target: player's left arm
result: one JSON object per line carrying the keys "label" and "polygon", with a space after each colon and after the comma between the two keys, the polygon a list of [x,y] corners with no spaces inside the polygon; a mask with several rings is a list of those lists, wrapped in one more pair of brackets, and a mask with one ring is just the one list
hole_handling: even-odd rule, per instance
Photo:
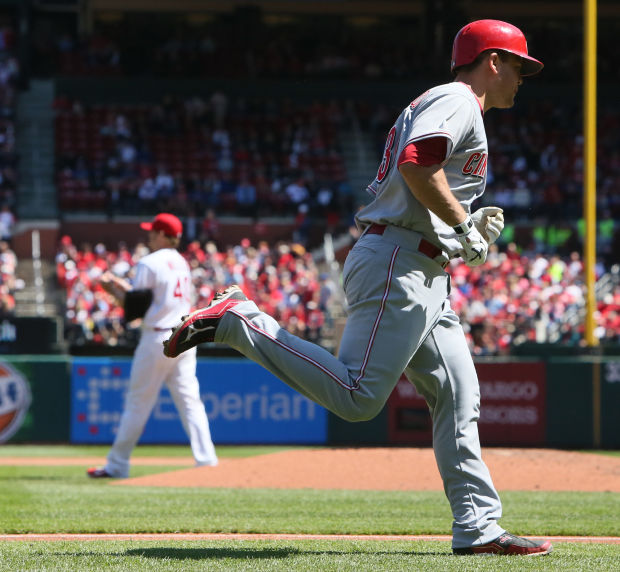
{"label": "player's left arm", "polygon": [[142,289],[138,290],[131,290],[126,293],[123,305],[125,321],[130,322],[139,318],[143,318],[148,310],[153,300],[153,292],[149,289]]}

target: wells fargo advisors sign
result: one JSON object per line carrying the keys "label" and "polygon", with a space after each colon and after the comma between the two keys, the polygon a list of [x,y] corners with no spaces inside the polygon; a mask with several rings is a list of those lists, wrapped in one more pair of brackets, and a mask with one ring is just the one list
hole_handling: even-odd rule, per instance
{"label": "wells fargo advisors sign", "polygon": [[[481,398],[480,418],[478,423],[481,442],[485,445],[510,445],[541,446],[545,444],[546,434],[546,381],[545,362],[524,362],[516,361],[497,363],[477,363],[476,368],[479,378]],[[413,385],[403,376],[397,385],[388,402],[389,438],[391,443],[422,445],[429,445],[432,441],[432,423],[425,400],[420,396]]]}

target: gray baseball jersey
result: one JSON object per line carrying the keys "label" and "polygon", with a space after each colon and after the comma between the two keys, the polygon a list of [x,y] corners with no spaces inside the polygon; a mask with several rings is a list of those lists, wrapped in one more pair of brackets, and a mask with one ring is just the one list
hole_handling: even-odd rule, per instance
{"label": "gray baseball jersey", "polygon": [[364,228],[370,223],[389,224],[418,232],[428,240],[453,257],[462,249],[452,228],[421,204],[411,192],[399,171],[396,164],[403,150],[410,143],[436,137],[444,137],[447,141],[447,154],[442,166],[451,190],[468,214],[473,201],[483,194],[486,182],[488,149],[480,104],[468,86],[458,81],[432,88],[416,99],[404,109],[388,133],[384,154],[375,179],[366,189],[375,199],[357,214],[356,219],[360,227]]}

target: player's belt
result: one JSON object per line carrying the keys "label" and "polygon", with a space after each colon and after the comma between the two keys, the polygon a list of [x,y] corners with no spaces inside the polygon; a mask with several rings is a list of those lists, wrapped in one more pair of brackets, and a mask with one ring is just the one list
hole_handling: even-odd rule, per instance
{"label": "player's belt", "polygon": [[[442,250],[425,239],[421,238],[418,245],[418,251],[428,257],[434,260],[440,256],[444,258]],[[365,232],[365,234],[372,234],[383,235],[387,225],[372,223]],[[444,260],[440,264],[443,268],[447,267],[449,260]]]}

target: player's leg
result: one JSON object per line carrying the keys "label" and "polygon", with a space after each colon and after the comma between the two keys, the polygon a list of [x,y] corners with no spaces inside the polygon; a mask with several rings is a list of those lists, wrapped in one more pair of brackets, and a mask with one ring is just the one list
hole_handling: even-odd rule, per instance
{"label": "player's leg", "polygon": [[[238,303],[223,316],[215,334],[215,341],[228,344],[267,369],[302,394],[347,420],[358,421],[372,418],[380,411],[409,360],[433,323],[438,319],[447,291],[447,277],[438,265],[421,254],[401,248],[376,236],[362,238],[349,255],[344,271],[345,289],[349,306],[349,314],[341,342],[339,359],[320,347],[291,335],[270,316],[262,312],[250,301]],[[423,270],[412,272],[411,268],[421,266]]]}
{"label": "player's leg", "polygon": [[198,466],[214,466],[219,464],[210,432],[209,424],[204,405],[200,395],[198,380],[196,376],[196,349],[194,348],[175,358],[175,365],[167,380],[167,385],[180,416],[184,428],[189,438],[192,452]]}
{"label": "player's leg", "polygon": [[162,356],[160,351],[161,341],[155,333],[145,331],[136,349],[132,363],[129,386],[121,419],[113,445],[108,454],[105,469],[111,475],[118,478],[125,478],[129,475],[130,461],[131,454],[143,431],[149,416],[155,404],[164,380],[173,365],[172,361]]}
{"label": "player's leg", "polygon": [[487,543],[499,537],[504,531],[497,523],[502,511],[500,499],[481,454],[477,423],[479,416],[480,396],[477,374],[459,320],[446,303],[446,312],[425,340],[405,371],[408,377],[428,402],[433,421],[433,445],[438,466],[453,513],[453,547],[458,548]]}

